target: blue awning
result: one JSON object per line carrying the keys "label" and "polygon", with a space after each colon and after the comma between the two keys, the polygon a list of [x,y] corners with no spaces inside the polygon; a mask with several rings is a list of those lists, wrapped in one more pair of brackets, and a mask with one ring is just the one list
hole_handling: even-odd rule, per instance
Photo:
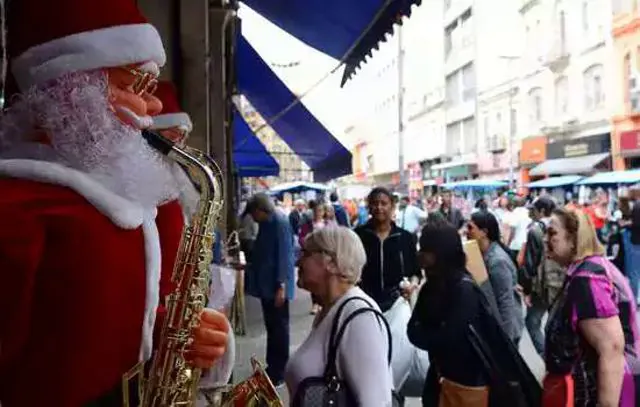
{"label": "blue awning", "polygon": [[496,189],[505,187],[509,186],[507,182],[478,179],[468,180],[461,181],[442,184],[441,187],[447,189]]}
{"label": "blue awning", "polygon": [[329,190],[329,187],[323,184],[306,182],[296,181],[298,182],[291,182],[285,183],[272,187],[269,191],[270,194],[275,195],[279,195],[285,193],[299,193],[307,191],[311,191],[322,192]]}
{"label": "blue awning", "polygon": [[583,180],[578,184],[582,185],[599,185],[632,184],[640,182],[640,170],[629,170],[625,171],[616,171],[599,173]]}
{"label": "blue awning", "polygon": [[371,56],[372,49],[377,49],[380,42],[385,40],[385,35],[393,31],[394,24],[401,23],[401,17],[410,16],[412,4],[420,5],[422,0],[274,0],[270,1],[258,0],[243,0],[244,3],[279,27],[308,45],[344,62],[346,66],[342,81],[342,85],[352,76],[367,56]]}
{"label": "blue awning", "polygon": [[532,182],[526,185],[529,188],[553,188],[571,185],[573,185],[584,177],[577,175],[566,175],[564,176],[552,177]]}
{"label": "blue awning", "polygon": [[234,112],[233,123],[233,158],[234,164],[239,176],[244,177],[278,176],[280,170],[279,166],[275,159],[271,156],[262,143],[254,134],[244,119],[238,112]]}
{"label": "blue awning", "polygon": [[237,58],[236,67],[237,83],[239,92],[245,96],[251,104],[270,124],[275,131],[283,140],[314,172],[315,180],[321,182],[352,173],[351,154],[309,111],[303,104],[298,103],[290,107],[296,97],[262,59],[243,36],[239,36],[236,54]]}

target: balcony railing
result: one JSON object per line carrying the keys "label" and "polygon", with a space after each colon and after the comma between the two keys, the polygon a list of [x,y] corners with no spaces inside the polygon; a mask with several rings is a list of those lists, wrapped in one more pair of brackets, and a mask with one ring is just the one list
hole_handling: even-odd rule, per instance
{"label": "balcony railing", "polygon": [[506,139],[503,135],[493,135],[487,139],[487,150],[492,153],[500,153],[505,151],[507,146]]}

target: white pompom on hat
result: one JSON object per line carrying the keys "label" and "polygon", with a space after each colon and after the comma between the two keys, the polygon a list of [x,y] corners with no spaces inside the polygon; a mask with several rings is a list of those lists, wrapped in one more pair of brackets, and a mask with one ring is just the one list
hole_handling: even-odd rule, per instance
{"label": "white pompom on hat", "polygon": [[29,0],[10,1],[7,8],[8,29],[7,33],[8,53],[12,72],[21,91],[57,78],[67,73],[131,65],[140,65],[142,69],[157,74],[167,60],[161,38],[158,32],[140,12],[134,0],[59,0],[51,1]]}

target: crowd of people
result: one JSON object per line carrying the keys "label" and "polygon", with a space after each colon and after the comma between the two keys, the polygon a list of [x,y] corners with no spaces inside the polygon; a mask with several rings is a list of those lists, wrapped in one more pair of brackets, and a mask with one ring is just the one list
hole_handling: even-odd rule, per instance
{"label": "crowd of people", "polygon": [[[545,194],[530,201],[525,197],[505,195],[489,203],[481,201],[467,218],[453,204],[453,193],[445,192],[438,197],[439,205],[424,208],[383,188],[374,188],[363,203],[368,214],[354,217],[333,193],[328,202],[297,200],[291,212],[285,212],[270,196],[259,194],[249,200],[244,215],[259,222],[246,279],[258,279],[267,292],[251,292],[262,298],[267,334],[268,373],[275,384],[286,383],[296,405],[303,406],[309,378],[322,376],[331,361],[327,350],[333,342],[337,325],[349,324],[334,356],[339,373],[356,405],[376,406],[401,405],[404,397],[393,360],[386,357],[389,348],[399,339],[393,336],[389,345],[385,325],[380,323],[379,314],[393,327],[396,304],[416,300],[404,330],[412,345],[429,353],[429,368],[423,379],[422,401],[425,406],[503,406],[507,405],[582,406],[635,406],[640,382],[640,338],[637,323],[638,290],[631,260],[636,253],[620,245],[626,240],[633,247],[640,205],[628,202],[616,220],[618,229],[603,232],[604,225],[593,220],[603,214],[572,202],[564,206]],[[315,318],[308,338],[289,360],[288,310],[273,311],[280,306],[287,307],[295,284],[311,292]],[[542,389],[517,349],[526,328],[547,369]],[[476,241],[487,272],[488,281],[483,284],[468,272],[464,242]],[[352,320],[347,317],[361,308],[374,311]],[[607,246],[616,245],[613,256],[607,254]],[[618,259],[626,253],[626,259],[617,267]]]}

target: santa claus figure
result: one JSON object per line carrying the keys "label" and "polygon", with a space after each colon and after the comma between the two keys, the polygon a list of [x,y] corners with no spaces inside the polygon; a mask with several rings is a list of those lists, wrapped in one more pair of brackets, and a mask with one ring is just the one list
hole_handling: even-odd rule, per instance
{"label": "santa claus figure", "polygon": [[[0,402],[3,407],[122,405],[121,377],[140,361],[148,360],[152,354],[155,336],[162,325],[165,295],[173,288],[170,279],[184,223],[183,210],[179,201],[181,185],[173,164],[144,143],[140,133],[163,108],[154,94],[159,69],[166,60],[159,33],[140,15],[132,0],[61,0],[53,1],[19,0],[7,5],[9,69],[17,90],[7,96],[9,106],[0,119],[0,347]],[[196,366],[208,369],[226,353],[229,325],[222,312],[204,310],[188,357]]]}

